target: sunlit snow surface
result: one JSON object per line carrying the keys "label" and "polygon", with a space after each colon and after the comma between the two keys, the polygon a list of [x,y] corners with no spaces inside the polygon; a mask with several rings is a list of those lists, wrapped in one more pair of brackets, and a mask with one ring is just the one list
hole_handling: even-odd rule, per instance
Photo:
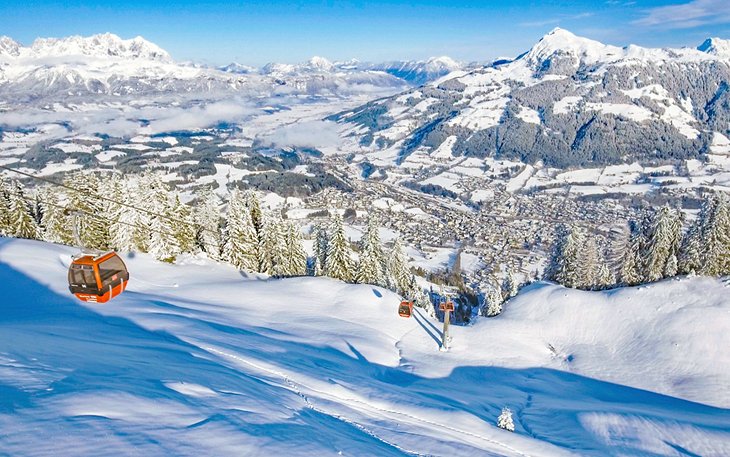
{"label": "sunlit snow surface", "polygon": [[[724,281],[702,278],[672,280],[651,286],[596,293],[574,291],[547,284],[533,285],[506,306],[504,315],[453,329],[453,349],[447,353],[438,352],[440,324],[418,309],[414,319],[397,317],[398,297],[382,289],[311,278],[279,280],[251,277],[203,259],[186,258],[178,266],[156,263],[143,254],[125,258],[132,275],[129,291],[106,305],[85,305],[67,294],[65,274],[72,249],[35,242],[0,239],[0,453],[4,455],[444,455],[675,455],[730,456],[730,331],[730,290]],[[500,430],[493,425],[504,405],[514,410],[515,434]]]}

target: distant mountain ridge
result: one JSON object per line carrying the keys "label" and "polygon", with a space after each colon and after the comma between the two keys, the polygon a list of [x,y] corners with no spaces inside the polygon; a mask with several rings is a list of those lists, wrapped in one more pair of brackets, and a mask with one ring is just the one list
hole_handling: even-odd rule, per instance
{"label": "distant mountain ridge", "polygon": [[73,36],[62,38],[38,38],[29,46],[25,47],[7,36],[0,37],[0,57],[13,58],[33,59],[66,56],[84,56],[105,58],[110,57],[116,57],[124,59],[138,59],[172,63],[172,58],[165,50],[139,36],[132,39],[122,39],[114,34],[106,33],[87,37]]}
{"label": "distant mountain ridge", "polygon": [[424,61],[406,61],[383,64],[362,63],[357,61],[335,62],[316,56],[304,63],[298,64],[271,63],[259,69],[236,63],[216,68],[174,61],[168,52],[142,37],[123,39],[111,32],[87,37],[73,36],[62,38],[39,38],[26,47],[7,36],[0,37],[0,98],[16,103],[44,102],[50,99],[61,100],[89,95],[122,96],[130,95],[207,94],[221,92],[245,93],[255,96],[283,94],[298,94],[316,96],[347,96],[358,93],[394,93],[433,80],[461,67],[460,63],[446,57],[435,58]]}
{"label": "distant mountain ridge", "polygon": [[452,73],[426,85],[331,117],[346,127],[346,135],[365,153],[403,163],[413,154],[435,155],[440,157],[465,156],[505,158],[560,167],[622,162],[640,159],[696,158],[709,151],[713,142],[730,134],[730,58],[727,41],[713,38],[696,48],[653,49],[636,46],[616,47],[578,36],[558,27],[546,35],[529,50],[515,59],[501,61],[485,67]]}
{"label": "distant mountain ridge", "polygon": [[424,84],[444,76],[452,72],[466,68],[466,64],[454,60],[447,56],[435,57],[424,60],[413,60],[393,61],[380,63],[362,62],[355,59],[344,61],[333,62],[323,57],[315,56],[306,62],[298,64],[270,63],[259,69],[237,63],[233,63],[219,68],[224,71],[242,74],[258,73],[272,75],[291,75],[316,72],[323,73],[383,72],[415,86]]}
{"label": "distant mountain ridge", "polygon": [[318,96],[347,96],[360,93],[395,93],[421,81],[442,75],[444,70],[435,69],[434,63],[423,62],[423,71],[419,73],[419,62],[411,62],[413,75],[393,75],[385,65],[364,64],[354,61],[333,63],[323,57],[315,57],[302,64],[270,64],[260,69],[235,63],[222,67],[216,68],[174,61],[167,51],[141,37],[123,39],[111,32],[87,37],[75,36],[63,38],[39,38],[27,47],[6,36],[0,37],[0,98],[16,103],[65,99],[88,95],[107,96],[181,94],[244,93],[259,97],[268,95],[295,94]]}

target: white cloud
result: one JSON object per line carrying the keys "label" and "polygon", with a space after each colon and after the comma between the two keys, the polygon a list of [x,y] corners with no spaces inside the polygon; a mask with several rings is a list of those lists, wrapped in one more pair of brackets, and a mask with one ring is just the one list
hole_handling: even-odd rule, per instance
{"label": "white cloud", "polygon": [[265,135],[259,139],[264,145],[268,145],[280,147],[307,147],[319,149],[329,147],[336,147],[340,145],[340,138],[337,125],[333,122],[327,121],[312,121],[297,123],[285,126]]}
{"label": "white cloud", "polygon": [[189,108],[167,108],[158,112],[156,116],[150,116],[152,119],[147,127],[140,129],[140,133],[153,134],[169,131],[195,129],[209,127],[222,122],[239,123],[255,112],[254,108],[242,104],[229,102],[218,102]]}
{"label": "white cloud", "polygon": [[730,1],[726,0],[694,0],[688,3],[664,6],[649,9],[645,11],[646,15],[633,23],[638,25],[655,26],[672,29],[683,28],[689,28],[709,24],[730,23]]}
{"label": "white cloud", "polygon": [[[258,111],[249,105],[227,101],[216,101],[210,103],[186,107],[161,106],[125,107],[121,109],[117,108],[101,107],[92,110],[55,112],[37,109],[29,109],[18,111],[0,112],[0,125],[25,128],[51,124],[70,125],[74,133],[92,134],[97,133],[120,137],[127,137],[139,134],[153,134],[168,131],[206,128],[222,122],[239,123]],[[147,119],[150,123],[142,128],[140,119]]]}

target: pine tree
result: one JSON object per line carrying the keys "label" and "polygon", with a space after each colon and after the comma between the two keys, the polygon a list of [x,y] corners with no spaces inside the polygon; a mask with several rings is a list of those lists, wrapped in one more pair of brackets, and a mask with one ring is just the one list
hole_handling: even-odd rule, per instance
{"label": "pine tree", "polygon": [[600,264],[597,272],[596,281],[594,287],[597,290],[606,289],[612,286],[615,282],[615,277],[605,261]]}
{"label": "pine tree", "polygon": [[327,228],[322,224],[318,224],[315,228],[314,253],[315,257],[315,266],[314,270],[315,276],[322,276],[324,268],[326,264],[326,258],[328,249],[329,235],[327,232]]}
{"label": "pine tree", "polygon": [[641,253],[644,236],[638,223],[632,221],[631,226],[631,233],[624,252],[620,273],[620,279],[622,284],[629,286],[633,286],[642,283],[644,279],[641,268],[640,251]]}
{"label": "pine tree", "polygon": [[493,317],[502,313],[503,297],[501,289],[495,277],[490,277],[486,286],[486,291],[482,308],[482,315],[488,317]]}
{"label": "pine tree", "polygon": [[175,220],[172,221],[173,233],[180,248],[180,253],[194,253],[196,249],[196,230],[193,218],[192,209],[187,205],[182,203],[180,199],[179,194],[175,193],[173,198],[171,212]]}
{"label": "pine tree", "polygon": [[261,207],[260,201],[254,191],[247,191],[244,197],[245,205],[250,213],[251,219],[259,240],[261,240],[261,231],[263,227],[264,223],[264,218],[263,213]]}
{"label": "pine tree", "polygon": [[[155,174],[151,172],[146,172],[127,183],[127,187],[130,191],[131,200],[135,208],[144,208],[148,210],[157,188],[163,187],[162,180]],[[133,234],[132,232],[133,243],[137,250],[143,252],[149,252],[152,235],[150,228],[152,220],[152,215],[144,211],[133,211],[133,214],[126,214],[126,217],[134,221]]]}
{"label": "pine tree", "polygon": [[149,253],[158,260],[172,263],[182,251],[179,241],[175,235],[176,222],[173,220],[174,216],[174,208],[167,190],[162,184],[155,187],[150,204],[152,212],[156,214],[151,217],[151,225],[150,223],[151,235],[149,245]]}
{"label": "pine tree", "polygon": [[356,275],[356,282],[381,286],[385,286],[387,282],[385,278],[386,274],[384,270],[385,260],[379,234],[379,229],[374,217],[371,217],[368,222],[368,226],[362,240],[361,247],[360,261]]}
{"label": "pine tree", "polygon": [[128,192],[128,183],[115,174],[109,183],[111,199],[115,202],[110,204],[108,213],[111,221],[109,227],[110,244],[115,250],[123,252],[130,252],[135,250],[134,236],[135,226],[137,223],[137,212],[133,208],[120,204],[122,202],[132,202]]}
{"label": "pine tree", "polygon": [[[682,224],[681,215],[667,207],[664,207],[652,216],[648,229],[647,244],[643,256],[646,260],[646,266],[645,275],[647,280],[652,281],[656,281],[662,279],[666,271],[672,271],[667,269],[667,263],[672,256],[676,257],[679,251],[681,240],[681,234]],[[673,271],[676,275],[676,266]]]}
{"label": "pine tree", "polygon": [[730,205],[727,198],[724,194],[717,194],[712,205],[712,211],[709,216],[703,235],[705,244],[703,251],[703,265],[701,271],[702,274],[710,276],[718,276],[730,274]]}
{"label": "pine tree", "polygon": [[509,431],[514,432],[514,425],[512,415],[510,408],[503,408],[499,417],[498,416],[497,425],[498,427]]}
{"label": "pine tree", "polygon": [[691,225],[683,239],[678,258],[678,269],[680,273],[687,274],[695,274],[701,271],[702,267],[704,242],[703,238],[710,216],[713,211],[714,199],[705,199],[696,220]]}
{"label": "pine tree", "polygon": [[35,239],[39,239],[39,228],[33,216],[28,202],[28,198],[21,183],[15,180],[12,185],[12,191],[10,195],[9,214],[8,214],[10,229],[10,236],[18,238]]}
{"label": "pine tree", "polygon": [[41,224],[43,216],[43,208],[41,204],[41,197],[40,193],[37,189],[33,194],[32,202],[30,202],[30,211],[33,218],[38,229],[38,235],[39,239],[42,239],[42,228]]}
{"label": "pine tree", "polygon": [[97,173],[78,173],[66,179],[65,184],[74,189],[68,193],[69,201],[67,207],[72,213],[73,223],[77,229],[80,243],[82,248],[106,250],[110,245],[109,227],[109,221],[105,216],[109,214],[108,210],[109,202],[101,198],[98,191],[101,187],[101,181]]}
{"label": "pine tree", "polygon": [[548,279],[570,288],[576,288],[581,287],[584,283],[584,276],[581,263],[581,250],[584,245],[584,237],[582,231],[577,228],[568,229],[562,228],[559,238],[553,253],[551,263],[546,275]]}
{"label": "pine tree", "polygon": [[243,270],[250,272],[259,271],[259,244],[255,229],[251,220],[250,211],[246,207],[242,195],[235,189],[231,194],[228,208],[227,219],[227,233],[226,240],[223,251],[223,258],[237,268]]}
{"label": "pine tree", "polygon": [[337,279],[348,282],[352,281],[353,277],[353,270],[349,244],[345,236],[343,221],[341,215],[336,213],[332,223],[331,232],[331,237],[328,242],[328,250],[326,258],[325,271],[325,275]]}
{"label": "pine tree", "polygon": [[390,253],[387,272],[389,279],[389,283],[392,284],[396,292],[403,295],[408,291],[411,276],[410,269],[408,265],[408,261],[399,238],[396,238],[394,242]]}
{"label": "pine tree", "polygon": [[264,215],[263,222],[260,232],[259,253],[259,271],[266,274],[279,277],[287,275],[287,270],[286,247],[281,221],[276,217]]}
{"label": "pine tree", "polygon": [[505,301],[517,295],[519,290],[519,286],[511,270],[508,270],[508,272],[504,279],[502,283],[502,294]]}
{"label": "pine tree", "polygon": [[313,276],[322,276],[323,274],[323,269],[320,262],[319,258],[315,256],[313,259],[313,265],[312,272]]}
{"label": "pine tree", "polygon": [[9,184],[4,178],[0,176],[0,236],[11,236],[12,230],[10,223],[10,198],[11,192]]}
{"label": "pine tree", "polygon": [[211,259],[219,259],[221,256],[222,238],[220,231],[221,214],[219,208],[219,200],[209,187],[204,187],[197,197],[199,201],[195,211],[195,222],[197,231],[196,236],[196,241],[200,249],[204,251]]}
{"label": "pine tree", "polygon": [[578,260],[580,280],[576,287],[583,289],[591,289],[596,287],[598,280],[599,268],[602,263],[602,256],[594,237],[582,235],[583,243],[579,251]]}
{"label": "pine tree", "polygon": [[676,276],[678,273],[678,262],[677,258],[675,254],[671,254],[666,262],[663,274],[664,277],[667,278]]}
{"label": "pine tree", "polygon": [[302,243],[302,238],[300,230],[291,222],[286,223],[286,253],[284,258],[287,265],[286,272],[287,276],[302,276],[306,274],[307,270],[307,256]]}
{"label": "pine tree", "polygon": [[413,301],[415,306],[426,309],[428,309],[430,313],[433,313],[432,305],[428,297],[424,292],[423,288],[418,285],[415,275],[411,275],[411,278],[409,282],[407,294],[404,294],[404,298],[407,298]]}
{"label": "pine tree", "polygon": [[73,244],[73,236],[70,225],[71,221],[65,213],[59,201],[56,191],[49,187],[40,190],[40,197],[43,216],[41,222],[42,231],[44,240],[48,242],[70,245]]}

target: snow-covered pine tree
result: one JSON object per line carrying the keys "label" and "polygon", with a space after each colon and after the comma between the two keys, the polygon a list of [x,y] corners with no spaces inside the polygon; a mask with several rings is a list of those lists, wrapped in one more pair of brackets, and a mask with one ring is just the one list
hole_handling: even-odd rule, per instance
{"label": "snow-covered pine tree", "polygon": [[595,290],[599,290],[606,289],[610,287],[615,284],[615,277],[613,273],[605,260],[599,264],[594,287]]}
{"label": "snow-covered pine tree", "polygon": [[226,220],[227,232],[226,241],[223,250],[223,259],[230,263],[238,269],[250,272],[260,271],[259,266],[259,244],[257,235],[251,219],[251,214],[246,206],[242,195],[237,189],[231,193]]}
{"label": "snow-covered pine tree", "polygon": [[700,272],[703,266],[704,245],[704,237],[710,217],[714,210],[715,199],[711,198],[705,198],[697,217],[690,226],[683,238],[678,259],[678,269],[680,273],[687,274],[695,274]]}
{"label": "snow-covered pine tree", "polygon": [[39,239],[42,239],[42,228],[41,223],[43,216],[43,208],[41,204],[41,199],[40,192],[36,189],[33,193],[32,202],[30,202],[30,208],[31,214],[35,221],[36,225],[38,228],[38,235]]}
{"label": "snow-covered pine tree", "polygon": [[384,287],[386,284],[384,266],[385,262],[385,258],[379,236],[379,228],[374,217],[371,217],[368,221],[368,226],[361,243],[361,248],[360,259],[355,279],[359,283],[378,285]]}
{"label": "snow-covered pine tree", "polygon": [[325,266],[325,275],[337,279],[348,282],[352,281],[354,276],[353,265],[350,253],[351,250],[348,241],[345,236],[344,226],[342,217],[339,213],[335,213],[330,230],[331,236],[328,242],[328,249]]}
{"label": "snow-covered pine tree", "polygon": [[400,238],[396,238],[389,254],[389,259],[387,273],[389,277],[388,282],[395,288],[396,292],[402,295],[406,294],[408,290],[411,274],[407,258],[400,240]]}
{"label": "snow-covered pine tree", "polygon": [[313,266],[312,270],[313,276],[322,276],[323,274],[323,269],[320,262],[319,258],[315,256],[313,259]]}
{"label": "snow-covered pine tree", "polygon": [[195,211],[196,237],[196,241],[200,249],[204,251],[211,259],[220,259],[221,255],[222,237],[220,231],[221,219],[221,215],[219,207],[219,199],[209,187],[204,187],[198,194],[198,203]]}
{"label": "snow-covered pine tree", "polygon": [[[316,261],[314,271],[315,276],[322,276],[324,268],[326,264],[326,258],[328,249],[329,237],[326,226],[320,223],[315,228],[314,253]],[[316,267],[319,266],[319,269]]]}
{"label": "snow-covered pine tree", "polygon": [[173,225],[173,232],[180,248],[180,253],[195,253],[197,247],[195,243],[196,239],[196,230],[191,207],[181,202],[179,194],[175,191],[172,201],[172,216],[176,219],[172,221]]}
{"label": "snow-covered pine tree", "polygon": [[109,203],[105,200],[101,199],[98,191],[101,187],[101,178],[95,173],[77,173],[65,179],[64,183],[75,190],[68,192],[69,201],[67,207],[73,213],[72,218],[77,227],[78,233],[82,247],[86,248],[103,250],[108,248],[110,243],[108,213]]}
{"label": "snow-covered pine tree", "polygon": [[[134,207],[148,209],[156,191],[155,189],[164,185],[159,176],[149,171],[130,179],[126,184],[131,201]],[[135,248],[141,252],[149,252],[151,239],[151,233],[150,229],[152,217],[149,213],[142,211],[133,211],[133,214],[126,214],[126,217],[133,218],[135,223],[132,236]]]}
{"label": "snow-covered pine tree", "polygon": [[703,259],[702,274],[710,276],[718,276],[730,274],[730,204],[727,196],[723,193],[719,193],[715,195],[711,213],[703,235],[705,244]]}
{"label": "snow-covered pine tree", "polygon": [[496,278],[490,277],[487,282],[486,289],[482,306],[482,315],[488,317],[494,317],[502,313],[503,297],[501,288]]}
{"label": "snow-covered pine tree", "polygon": [[598,275],[600,266],[602,263],[602,256],[597,243],[594,237],[589,235],[581,235],[583,242],[582,246],[579,251],[578,258],[578,263],[580,271],[580,278],[577,286],[582,289],[591,289],[595,288],[598,282]]}
{"label": "snow-covered pine tree", "polygon": [[173,220],[175,218],[174,207],[167,189],[161,181],[155,187],[149,204],[152,212],[156,214],[150,217],[151,221],[150,223],[151,235],[149,245],[149,253],[158,260],[172,263],[182,251],[179,241],[175,235],[175,231],[177,223]]}
{"label": "snow-covered pine tree", "polygon": [[498,427],[509,431],[514,432],[514,425],[511,411],[508,407],[503,408],[499,417],[498,416],[497,425]]}
{"label": "snow-covered pine tree", "polygon": [[261,231],[264,224],[264,218],[262,210],[260,201],[257,195],[254,190],[250,190],[245,193],[244,199],[245,201],[245,205],[250,213],[252,223],[260,241],[261,239]]}
{"label": "snow-covered pine tree", "polygon": [[277,218],[271,215],[264,214],[262,219],[263,223],[260,231],[259,254],[259,272],[278,277],[287,275],[286,245],[281,221]]}
{"label": "snow-covered pine tree", "polygon": [[136,211],[128,206],[119,204],[122,202],[132,202],[128,190],[128,184],[126,180],[115,174],[109,181],[110,192],[109,197],[115,202],[109,204],[108,212],[110,221],[109,229],[110,241],[110,246],[118,251],[125,252],[130,252],[135,250],[134,236],[135,226],[137,222]]}
{"label": "snow-covered pine tree", "polygon": [[676,276],[678,273],[678,262],[677,258],[675,254],[671,254],[666,262],[663,274],[664,277],[667,278]]}
{"label": "snow-covered pine tree", "polygon": [[65,213],[59,200],[57,191],[51,187],[39,188],[39,192],[43,215],[41,223],[43,238],[47,242],[63,244],[69,245],[73,244],[73,235],[71,229],[71,221]]}
{"label": "snow-covered pine tree", "polygon": [[511,270],[508,270],[507,274],[504,279],[502,283],[502,294],[505,301],[517,295],[519,290],[519,286]]}
{"label": "snow-covered pine tree", "polygon": [[11,229],[9,216],[10,212],[10,195],[11,193],[9,184],[4,178],[0,176],[0,236],[11,236],[12,229]]}
{"label": "snow-covered pine tree", "polygon": [[554,249],[550,265],[546,273],[546,278],[570,288],[580,288],[584,283],[584,277],[581,262],[581,251],[584,245],[584,238],[582,230],[576,227],[570,228],[564,227],[558,235],[558,240]]}
{"label": "snow-covered pine tree", "polygon": [[[656,281],[662,279],[667,269],[667,263],[672,256],[676,257],[679,251],[681,240],[682,221],[680,213],[667,207],[663,207],[651,217],[649,226],[647,232],[647,242],[643,256],[646,260],[646,264],[645,276],[648,281]],[[676,267],[674,271],[676,275]]]}
{"label": "snow-covered pine tree", "polygon": [[620,273],[620,280],[622,285],[632,286],[640,284],[644,281],[644,277],[642,273],[642,264],[640,256],[644,242],[644,236],[640,225],[635,221],[630,221],[630,234],[629,239],[624,250]]}
{"label": "snow-covered pine tree", "polygon": [[301,233],[294,223],[288,221],[286,224],[286,252],[284,258],[286,262],[286,276],[304,276],[307,272],[307,256],[303,246]]}
{"label": "snow-covered pine tree", "polygon": [[413,301],[415,306],[428,310],[429,314],[433,314],[433,307],[428,297],[424,292],[423,288],[418,285],[415,275],[411,275],[411,278],[409,282],[408,291],[405,297]]}
{"label": "snow-covered pine tree", "polygon": [[10,236],[18,238],[35,239],[39,239],[39,228],[31,212],[29,202],[22,184],[18,181],[12,182],[12,190],[10,195],[9,214]]}

